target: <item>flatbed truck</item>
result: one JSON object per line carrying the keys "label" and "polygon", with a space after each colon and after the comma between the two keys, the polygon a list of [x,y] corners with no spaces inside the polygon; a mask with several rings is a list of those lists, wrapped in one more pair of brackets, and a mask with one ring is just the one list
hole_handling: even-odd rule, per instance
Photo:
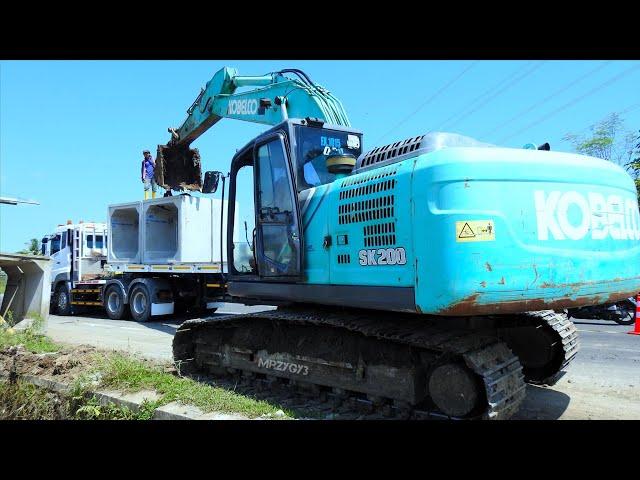
{"label": "flatbed truck", "polygon": [[[107,223],[83,222],[58,225],[54,232],[42,239],[42,254],[51,256],[54,261],[51,286],[51,311],[59,315],[70,315],[89,307],[99,307],[104,309],[108,317],[115,320],[128,319],[145,322],[156,316],[187,312],[212,313],[217,309],[225,289],[223,277],[225,262],[221,260],[227,243],[219,235],[222,211],[220,200],[184,194],[148,200],[109,205]],[[248,247],[237,241],[240,248],[250,254]]]}

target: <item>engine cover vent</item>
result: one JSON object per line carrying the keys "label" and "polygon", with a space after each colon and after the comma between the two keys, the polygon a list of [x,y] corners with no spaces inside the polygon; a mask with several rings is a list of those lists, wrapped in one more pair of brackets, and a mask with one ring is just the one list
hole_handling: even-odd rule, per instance
{"label": "engine cover vent", "polygon": [[398,181],[393,177],[397,174],[398,166],[387,166],[361,175],[348,177],[343,180],[340,185],[338,212],[338,221],[340,225],[375,221],[395,217],[395,189]]}
{"label": "engine cover vent", "polygon": [[345,204],[339,206],[338,215],[339,213],[339,224],[347,224],[365,222],[370,222],[376,220],[388,218],[393,218],[395,214],[394,211],[395,195],[389,195],[381,197],[353,202]]}
{"label": "engine cover vent", "polygon": [[387,165],[399,162],[408,158],[438,150],[442,148],[463,147],[495,147],[495,145],[482,142],[469,137],[453,133],[441,132],[431,132],[431,133],[409,138],[398,142],[378,147],[362,154],[358,159],[353,173],[358,173],[362,171]]}
{"label": "engine cover vent", "polygon": [[413,137],[391,144],[378,147],[362,155],[358,160],[356,167],[358,170],[373,166],[377,167],[391,163],[396,163],[420,148],[423,139],[425,135]]}
{"label": "engine cover vent", "polygon": [[347,264],[351,262],[350,254],[341,254],[337,256],[337,263],[340,264]]}
{"label": "engine cover vent", "polygon": [[[397,172],[397,167],[388,167],[390,168],[378,169],[365,175],[359,176],[358,177],[350,176],[343,180],[340,186],[343,190],[347,187],[358,185],[377,180],[394,176]],[[340,198],[343,199],[342,195]]]}
{"label": "engine cover vent", "polygon": [[396,244],[396,227],[395,222],[389,222],[385,223],[379,223],[363,226],[364,240],[364,247],[392,246]]}

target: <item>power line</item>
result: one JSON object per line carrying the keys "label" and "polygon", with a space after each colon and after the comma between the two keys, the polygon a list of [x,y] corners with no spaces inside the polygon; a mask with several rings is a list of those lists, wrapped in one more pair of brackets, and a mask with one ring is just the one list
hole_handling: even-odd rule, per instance
{"label": "power line", "polygon": [[470,111],[465,115],[460,118],[448,127],[450,129],[474,113],[489,102],[498,96],[504,93],[504,92],[530,75],[536,70],[540,68],[547,61],[543,61],[538,64],[518,77],[514,79],[498,91],[491,95]]}
{"label": "power line", "polygon": [[522,71],[530,66],[532,62],[529,62],[519,67],[513,72],[496,84],[491,87],[473,100],[462,109],[451,116],[444,121],[439,124],[439,126],[432,130],[439,130],[445,125],[453,119],[457,117],[466,112],[470,105],[476,104],[476,102],[492,92],[516,76]]}
{"label": "power line", "polygon": [[558,90],[530,106],[491,130],[480,136],[480,138],[484,138],[498,131],[507,125],[512,123],[527,114],[575,85],[603,68],[613,61],[606,61],[596,67],[585,74],[567,84]]}
{"label": "power line", "polygon": [[421,109],[436,98],[443,92],[459,79],[479,61],[474,61],[455,77],[447,83],[425,101],[421,104],[412,112],[405,117],[393,127],[379,138],[375,143],[377,144],[384,138],[403,124],[410,118],[420,111]]}
{"label": "power line", "polygon": [[605,88],[631,73],[631,72],[640,68],[640,64],[637,64],[614,76],[585,93],[573,99],[538,119],[512,134],[505,137],[498,141],[498,143],[502,143],[535,126],[547,120],[553,116],[570,107],[587,97]]}

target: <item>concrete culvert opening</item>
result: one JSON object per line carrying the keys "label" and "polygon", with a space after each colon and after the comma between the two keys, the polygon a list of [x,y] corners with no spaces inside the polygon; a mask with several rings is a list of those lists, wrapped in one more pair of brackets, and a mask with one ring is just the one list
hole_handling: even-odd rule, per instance
{"label": "concrete culvert opening", "polygon": [[149,206],[145,214],[145,261],[149,262],[166,263],[171,260],[174,260],[178,252],[178,209],[176,205],[172,204],[157,205]]}
{"label": "concrete culvert opening", "polygon": [[111,214],[110,229],[111,227],[110,238],[112,243],[110,252],[113,260],[136,261],[139,254],[139,215],[137,209],[133,207],[117,208]]}

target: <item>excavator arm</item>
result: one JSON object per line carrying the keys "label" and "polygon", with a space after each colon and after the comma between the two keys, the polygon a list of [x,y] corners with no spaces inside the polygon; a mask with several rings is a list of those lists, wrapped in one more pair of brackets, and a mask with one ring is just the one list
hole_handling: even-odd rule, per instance
{"label": "excavator arm", "polygon": [[[347,115],[340,101],[324,88],[316,84],[302,71],[295,69],[287,69],[261,76],[239,76],[236,69],[225,67],[218,71],[202,90],[187,112],[187,117],[179,128],[168,128],[171,137],[167,145],[158,145],[156,175],[156,181],[166,189],[183,190],[202,190],[200,156],[198,150],[190,148],[190,144],[223,118],[228,118],[269,125],[275,125],[289,118],[317,118],[327,123],[344,126],[350,126]],[[254,87],[248,91],[236,92],[241,87]],[[284,74],[293,74],[297,78],[290,78]]]}

